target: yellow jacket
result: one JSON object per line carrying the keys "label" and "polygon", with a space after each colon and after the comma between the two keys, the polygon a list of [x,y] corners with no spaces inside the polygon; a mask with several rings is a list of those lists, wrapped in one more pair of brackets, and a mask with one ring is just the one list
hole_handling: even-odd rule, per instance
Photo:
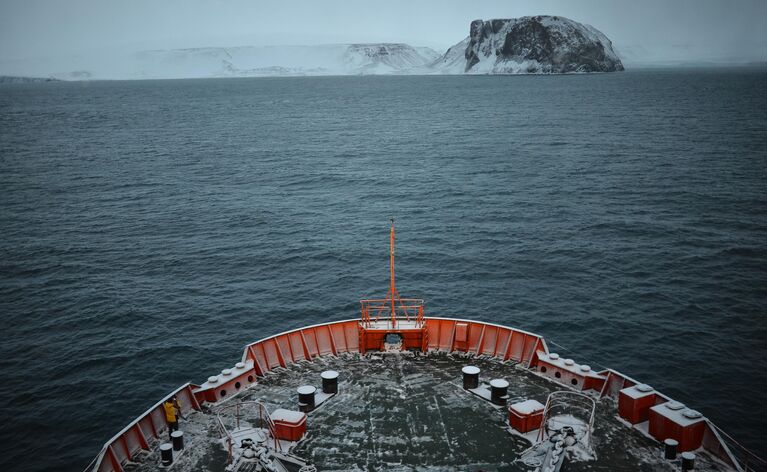
{"label": "yellow jacket", "polygon": [[165,416],[167,421],[172,423],[177,421],[176,417],[176,413],[174,405],[170,401],[166,401],[163,405],[165,413]]}

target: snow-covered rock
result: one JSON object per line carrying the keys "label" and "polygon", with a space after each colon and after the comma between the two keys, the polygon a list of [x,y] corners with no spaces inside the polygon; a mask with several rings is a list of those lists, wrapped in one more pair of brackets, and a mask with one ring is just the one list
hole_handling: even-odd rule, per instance
{"label": "snow-covered rock", "polygon": [[344,55],[345,62],[352,66],[352,71],[359,73],[369,73],[380,74],[403,73],[411,72],[428,64],[439,56],[433,49],[423,47],[415,48],[406,44],[396,43],[394,44],[355,44],[349,45]]}
{"label": "snow-covered rock", "polygon": [[[609,39],[602,33],[591,26],[558,16],[536,16],[511,19],[476,20],[471,23],[469,37],[452,47],[440,58],[431,65],[441,73],[511,74],[540,73],[605,72],[622,71],[623,66]],[[463,61],[459,58],[463,49]]]}
{"label": "snow-covered rock", "polygon": [[471,39],[468,37],[462,41],[449,48],[445,53],[430,64],[429,69],[435,72],[446,74],[463,74],[466,70],[466,59],[465,55]]}

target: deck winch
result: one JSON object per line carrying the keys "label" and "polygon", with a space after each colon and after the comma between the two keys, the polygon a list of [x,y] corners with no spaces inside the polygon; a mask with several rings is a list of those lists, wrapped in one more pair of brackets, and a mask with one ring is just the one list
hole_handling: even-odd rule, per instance
{"label": "deck winch", "polygon": [[[539,466],[539,472],[558,472],[566,460],[596,460],[592,442],[593,425],[597,403],[589,396],[575,391],[555,391],[549,395],[542,412],[542,417],[537,430],[522,431],[515,428],[510,420],[510,432],[534,443],[532,446],[521,454],[520,461],[531,466]],[[541,413],[534,403],[522,403],[517,405],[517,409],[527,414],[528,419]],[[535,439],[531,441],[531,433],[535,433]]]}

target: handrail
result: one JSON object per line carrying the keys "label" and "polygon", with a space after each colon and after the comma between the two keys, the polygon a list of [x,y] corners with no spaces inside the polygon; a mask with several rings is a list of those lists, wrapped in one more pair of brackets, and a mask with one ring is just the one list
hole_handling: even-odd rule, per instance
{"label": "handrail", "polygon": [[93,471],[97,471],[96,463],[100,463],[103,457],[106,447],[105,445],[100,452],[96,455],[86,467],[83,472]]}
{"label": "handrail", "polygon": [[742,472],[767,472],[767,460],[759,456],[755,453],[741,444],[713,423],[709,421],[709,425],[717,432],[722,441],[733,455],[738,462]]}
{"label": "handrail", "polygon": [[360,300],[361,306],[361,317],[363,324],[368,328],[373,321],[380,321],[382,316],[396,319],[396,315],[404,315],[407,321],[411,321],[411,315],[415,320],[417,325],[422,327],[424,320],[424,300],[412,298],[397,298],[394,307],[394,317],[392,317],[392,310],[391,299],[366,299]]}
{"label": "handrail", "polygon": [[282,452],[281,445],[277,437],[274,423],[272,420],[267,407],[262,402],[254,401],[241,401],[227,405],[220,409],[217,414],[218,423],[226,435],[230,450],[230,457],[233,438],[225,426],[221,415],[234,408],[236,410],[235,415],[236,422],[239,429],[240,411],[240,407],[243,405],[255,405],[258,409],[259,420],[267,425],[267,428],[274,442],[274,446],[275,450]]}
{"label": "handrail", "polygon": [[[252,347],[263,343],[270,340],[274,340],[283,336],[294,333],[299,333],[303,331],[308,331],[320,327],[328,327],[332,325],[342,325],[348,323],[358,323],[361,321],[355,317],[351,319],[345,319],[315,324],[298,328],[290,329],[273,335],[267,336],[249,343],[244,346],[241,361],[244,362],[248,360],[249,350]],[[491,327],[508,329],[521,334],[537,338],[541,344],[544,352],[548,353],[549,349],[546,341],[544,337],[538,334],[525,330],[517,328],[513,328],[496,323],[482,321],[478,321],[474,319],[424,316],[424,322],[431,320],[436,321],[440,321],[474,323],[478,323]]]}
{"label": "handrail", "polygon": [[219,429],[222,436],[226,436],[227,452],[228,453],[227,460],[227,464],[231,464],[233,459],[233,439],[224,425],[222,419],[217,415],[216,420]]}
{"label": "handrail", "polygon": [[[542,426],[539,430],[538,441],[542,441],[546,439],[545,435],[548,434],[547,427],[547,422],[552,409],[556,407],[567,407],[580,409],[585,411],[588,415],[587,431],[586,434],[588,441],[586,445],[593,452],[592,438],[593,426],[595,417],[596,403],[593,398],[583,393],[571,391],[554,391],[548,396],[544,411],[542,422]],[[568,402],[566,397],[573,397],[583,404],[577,404],[574,402]]]}

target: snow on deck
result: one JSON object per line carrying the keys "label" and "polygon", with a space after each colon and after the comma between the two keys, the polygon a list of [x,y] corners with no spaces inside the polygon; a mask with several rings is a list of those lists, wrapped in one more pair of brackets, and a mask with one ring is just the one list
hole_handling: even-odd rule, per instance
{"label": "snow on deck", "polygon": [[[323,357],[310,362],[304,361],[269,373],[257,383],[220,405],[214,405],[209,413],[195,412],[179,425],[186,435],[187,449],[173,471],[223,470],[226,459],[216,424],[216,412],[238,400],[261,401],[273,412],[279,408],[298,411],[297,386],[314,385],[321,389],[321,371],[332,369],[339,373],[338,393],[307,416],[307,435],[289,451],[314,464],[319,471],[436,470],[533,471],[533,467],[514,461],[531,444],[508,432],[507,409],[496,409],[488,402],[462,389],[461,368],[467,365],[475,365],[481,368],[481,382],[500,377],[509,382],[509,405],[531,399],[544,404],[549,393],[567,388],[523,369],[494,359],[456,353],[398,354],[369,353],[364,356],[353,354]],[[593,441],[598,461],[569,463],[567,471],[673,471],[673,467],[661,459],[661,445],[622,423],[617,417],[615,401],[608,399],[598,400]],[[695,471],[713,472],[730,470],[699,452]],[[130,470],[155,470],[159,459],[155,445],[152,457]]]}
{"label": "snow on deck", "polygon": [[299,411],[283,409],[284,408],[279,408],[271,412],[271,419],[274,421],[283,421],[291,423],[297,423],[301,422],[304,418],[305,414]]}
{"label": "snow on deck", "polygon": [[542,411],[544,409],[545,405],[535,400],[530,399],[522,402],[516,403],[510,406],[514,411],[521,415],[529,415],[533,413]]}

